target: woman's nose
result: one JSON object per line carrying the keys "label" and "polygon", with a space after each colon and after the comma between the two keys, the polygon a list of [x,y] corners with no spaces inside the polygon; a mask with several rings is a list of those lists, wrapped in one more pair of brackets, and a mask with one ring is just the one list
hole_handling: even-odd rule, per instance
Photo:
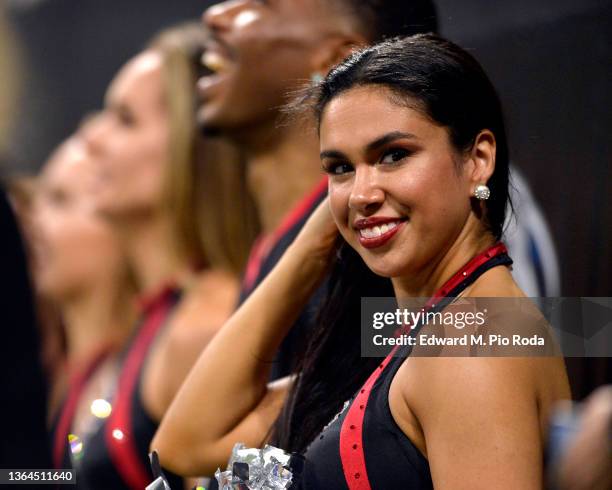
{"label": "woman's nose", "polygon": [[94,153],[98,151],[105,137],[105,125],[103,113],[98,113],[89,116],[82,122],[79,129],[79,133],[83,140],[88,150]]}
{"label": "woman's nose", "polygon": [[379,185],[375,169],[370,166],[359,168],[356,171],[353,185],[349,199],[349,208],[366,214],[378,208],[384,201],[385,197],[385,193]]}

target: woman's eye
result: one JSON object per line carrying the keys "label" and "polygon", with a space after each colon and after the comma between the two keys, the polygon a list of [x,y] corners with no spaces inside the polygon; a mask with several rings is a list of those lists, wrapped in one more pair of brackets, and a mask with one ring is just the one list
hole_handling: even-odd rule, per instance
{"label": "woman's eye", "polygon": [[393,149],[388,151],[384,153],[379,163],[388,164],[393,164],[399,162],[411,154],[408,150],[397,148],[399,149]]}
{"label": "woman's eye", "polygon": [[122,125],[127,126],[133,126],[135,123],[135,119],[131,113],[131,112],[126,109],[122,108],[116,112],[119,121]]}
{"label": "woman's eye", "polygon": [[66,204],[68,197],[64,191],[60,190],[54,189],[47,192],[46,196],[48,200],[52,205],[57,206],[62,206]]}
{"label": "woman's eye", "polygon": [[353,171],[353,166],[347,163],[337,162],[339,163],[334,163],[324,166],[325,172],[331,175],[342,175],[346,173]]}

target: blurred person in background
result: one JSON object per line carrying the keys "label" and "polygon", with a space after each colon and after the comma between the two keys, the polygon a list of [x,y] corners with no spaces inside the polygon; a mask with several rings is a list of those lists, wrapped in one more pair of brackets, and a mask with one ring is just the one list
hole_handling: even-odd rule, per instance
{"label": "blurred person in background", "polygon": [[[92,190],[97,210],[113,228],[125,248],[141,296],[139,324],[124,354],[114,396],[108,400],[113,410],[87,442],[80,449],[77,476],[79,487],[91,489],[143,489],[153,478],[149,468],[148,448],[158,424],[196,358],[231,312],[236,302],[239,276],[246,261],[248,249],[254,235],[246,218],[251,214],[241,166],[232,149],[210,140],[199,142],[195,119],[195,83],[202,70],[200,62],[205,35],[201,24],[194,23],[163,31],[143,52],[124,65],[109,87],[104,109],[85,124],[82,132],[88,152],[98,174]],[[178,477],[170,476],[172,488],[180,488],[183,482]]]}
{"label": "blurred person in background", "polygon": [[581,403],[577,404],[564,403],[559,405],[551,423],[548,467],[549,485],[550,490],[609,490],[612,486],[612,385],[605,385],[600,387]]}
{"label": "blurred person in background", "polygon": [[[54,391],[52,386],[58,386],[57,380],[65,374],[66,346],[66,337],[57,303],[42,293],[34,287],[35,314],[40,337],[42,365],[47,383],[50,388],[50,404],[53,405]],[[35,242],[33,227],[34,215],[33,211],[38,183],[38,176],[25,174],[11,177],[8,181],[8,189],[11,203],[15,212],[24,241],[30,274],[34,273],[34,257],[33,246]]]}
{"label": "blurred person in background", "polygon": [[3,315],[0,325],[2,340],[0,344],[0,390],[2,394],[0,409],[0,467],[14,469],[38,468],[47,469],[52,467],[49,446],[47,442],[45,423],[46,411],[46,388],[40,358],[40,342],[35,320],[33,295],[28,269],[27,258],[17,219],[6,194],[3,155],[8,137],[13,105],[17,96],[16,91],[18,86],[17,67],[18,58],[13,37],[4,15],[4,6],[0,4],[0,172],[2,176],[0,185],[0,265],[5,286],[0,299],[0,309]]}
{"label": "blurred person in background", "polygon": [[104,399],[112,389],[118,353],[125,343],[135,320],[134,299],[135,289],[128,270],[127,260],[111,227],[96,213],[91,194],[94,169],[85,150],[84,142],[77,134],[62,144],[53,154],[42,170],[35,193],[31,236],[34,276],[39,294],[59,308],[66,345],[63,368],[51,387],[50,412],[54,468],[68,468],[72,466],[67,445],[69,433],[74,445],[82,443],[95,428],[97,419],[107,416],[108,403]]}
{"label": "blurred person in background", "polygon": [[[366,2],[353,0],[260,2],[243,0],[221,2],[207,9],[202,20],[212,35],[202,62],[212,73],[198,81],[202,102],[198,114],[199,124],[205,132],[226,135],[240,147],[246,156],[249,187],[254,197],[263,231],[252,250],[241,290],[240,302],[244,301],[272,269],[327,191],[327,183],[320,166],[317,134],[306,122],[282,119],[282,108],[306,82],[317,83],[330,69],[357,47],[366,45],[388,36],[404,35],[437,30],[436,12],[432,0]],[[273,380],[290,373],[311,329],[318,306],[325,294],[325,283],[315,294],[295,323],[276,356],[271,375]],[[391,295],[390,284],[385,280],[386,286],[375,295]]]}

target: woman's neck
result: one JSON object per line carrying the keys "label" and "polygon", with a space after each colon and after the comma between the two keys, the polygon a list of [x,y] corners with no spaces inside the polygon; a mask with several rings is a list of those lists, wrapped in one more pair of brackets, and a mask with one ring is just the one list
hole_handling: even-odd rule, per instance
{"label": "woman's neck", "polygon": [[396,298],[429,298],[439,289],[465,264],[474,257],[495,243],[495,238],[489,233],[483,233],[477,230],[479,225],[465,227],[463,231],[448,249],[443,250],[429,261],[427,265],[412,275],[394,278],[392,280]]}
{"label": "woman's neck", "polygon": [[240,142],[244,149],[248,167],[248,184],[257,206],[259,216],[264,233],[272,232],[280,223],[288,211],[310,192],[323,177],[320,164],[318,139],[314,131],[307,129],[302,122],[298,121],[281,126],[259,127],[259,131],[251,132],[248,139],[244,139]]}
{"label": "woman's neck", "polygon": [[164,213],[159,213],[121,225],[119,232],[123,242],[138,285],[138,292],[146,294],[152,292],[170,282],[180,284],[189,280],[193,273],[192,266],[187,259],[182,257],[178,250],[170,217]]}
{"label": "woman's neck", "polygon": [[132,298],[121,297],[117,290],[117,283],[102,285],[97,288],[84,292],[66,302],[61,308],[67,343],[67,363],[71,370],[80,370],[90,361],[91,357],[104,348],[119,348],[126,339],[135,320],[135,315]]}

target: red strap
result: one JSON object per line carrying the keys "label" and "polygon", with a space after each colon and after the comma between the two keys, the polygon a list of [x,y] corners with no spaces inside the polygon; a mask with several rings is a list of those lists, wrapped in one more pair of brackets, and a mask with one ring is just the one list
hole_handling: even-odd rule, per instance
{"label": "red strap", "polygon": [[268,236],[261,235],[256,241],[253,247],[247,264],[242,286],[243,291],[249,291],[253,287],[258,276],[262,265],[269,253],[284,235],[309,212],[315,203],[327,189],[327,177],[324,177],[312,190],[310,193],[300,200],[284,218],[277,228]]}
{"label": "red strap", "polygon": [[179,289],[176,282],[168,280],[152,292],[142,294],[135,299],[136,303],[136,307],[141,317],[147,316],[148,312],[164,304],[164,303],[173,293]]}
{"label": "red strap", "polygon": [[111,459],[118,472],[129,487],[135,490],[143,490],[150,482],[150,474],[139,458],[135,443],[132,429],[131,406],[132,397],[137,384],[139,373],[149,349],[158,331],[164,324],[173,304],[171,290],[167,288],[156,301],[148,305],[147,316],[134,342],[125,359],[120,376],[112,413],[105,428],[105,439]]}
{"label": "red strap", "polygon": [[[398,347],[397,345],[371,375],[362,387],[349,408],[341,428],[340,437],[340,455],[344,474],[349,490],[372,490],[367,472],[365,458],[365,453],[363,449],[363,426],[365,414],[371,391],[378,378],[393,357]],[[496,256],[507,253],[507,249],[503,243],[498,243],[472,259],[458,271],[429,299],[424,308],[428,309],[435,305],[435,300],[444,297],[462,282],[475,272],[478,268]]]}
{"label": "red strap", "polygon": [[252,289],[261,268],[263,261],[263,248],[264,236],[259,236],[255,241],[251,250],[248,261],[246,266],[245,273],[242,284],[242,289],[245,291]]}
{"label": "red strap", "polygon": [[84,369],[72,376],[69,382],[69,388],[68,393],[60,414],[55,434],[53,452],[53,461],[55,469],[62,469],[63,460],[68,437],[75,413],[82,395],[82,393],[92,375],[103,361],[108,357],[111,349],[108,345],[94,355]]}
{"label": "red strap", "polygon": [[506,246],[502,243],[500,241],[472,259],[454,274],[432,297],[426,306],[432,307],[432,300],[442,297],[445,297],[463,281],[470,276],[481,266],[488,262],[491,258],[508,253]]}

